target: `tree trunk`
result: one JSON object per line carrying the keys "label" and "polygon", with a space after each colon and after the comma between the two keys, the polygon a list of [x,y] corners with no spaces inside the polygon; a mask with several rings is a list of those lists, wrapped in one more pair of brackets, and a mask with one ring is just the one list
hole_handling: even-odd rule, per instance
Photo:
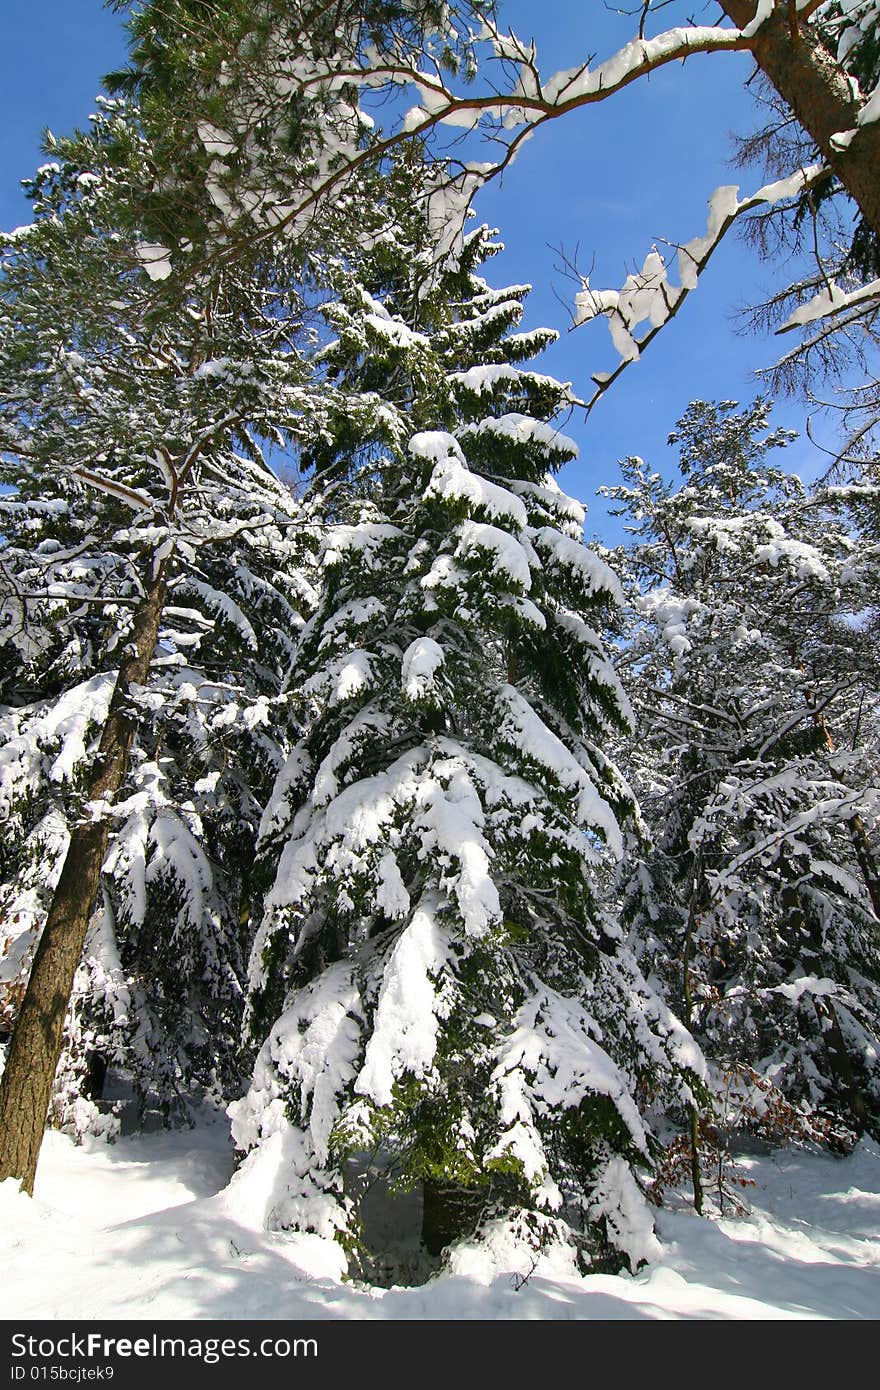
{"label": "tree trunk", "polygon": [[[752,56],[817,145],[823,158],[859,207],[865,220],[880,237],[880,122],[871,122],[860,128],[847,149],[838,151],[832,145],[832,136],[855,129],[859,104],[853,98],[847,80],[835,59],[823,49],[812,26],[802,22],[792,30],[789,5],[777,2],[775,10],[758,30],[749,46]],[[723,11],[741,29],[755,17],[755,0],[720,0]]]}
{"label": "tree trunk", "polygon": [[[0,1085],[0,1181],[10,1177],[18,1179],[24,1191],[32,1194],[40,1148],[63,1038],[63,1026],[98,888],[109,837],[109,822],[106,817],[76,824],[37,950]],[[136,722],[128,699],[131,687],[146,682],[157,639],[165,596],[167,562],[163,561],[134,614],[133,627],[114,689],[95,762],[84,794],[89,802],[113,798],[126,775]]]}
{"label": "tree trunk", "polygon": [[863,819],[856,814],[849,823],[849,832],[856,856],[875,916],[880,920],[880,873],[872,851]]}

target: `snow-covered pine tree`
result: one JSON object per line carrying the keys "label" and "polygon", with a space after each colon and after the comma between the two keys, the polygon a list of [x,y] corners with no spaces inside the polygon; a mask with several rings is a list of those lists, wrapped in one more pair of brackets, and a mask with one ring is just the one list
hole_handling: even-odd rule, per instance
{"label": "snow-covered pine tree", "polygon": [[[576,451],[551,421],[569,399],[567,387],[524,366],[551,340],[548,331],[516,332],[528,286],[491,290],[477,269],[497,249],[485,227],[468,237],[461,263],[436,277],[430,241],[410,201],[376,244],[372,260],[331,311],[337,335],[324,360],[344,405],[309,454],[328,520],[322,600],[301,641],[294,678],[306,698],[305,733],[278,782],[262,828],[263,853],[277,868],[251,962],[250,1028],[262,1045],[249,1094],[231,1109],[235,1143],[249,1154],[233,1183],[239,1200],[268,1223],[336,1237],[350,1251],[358,1249],[360,1179],[383,1166],[423,1195],[422,1242],[431,1256],[472,1236],[495,1248],[574,1244],[586,1263],[642,1259],[652,1248],[652,1226],[636,1174],[650,1164],[647,1100],[669,1089],[688,1094],[683,1070],[702,1065],[690,1039],[646,985],[597,887],[607,858],[618,853],[632,797],[602,748],[627,723],[627,705],[596,629],[620,596],[616,576],[582,541],[583,508],[560,491],[552,476]],[[373,1249],[372,1272],[389,1252]]]}
{"label": "snow-covered pine tree", "polygon": [[[287,701],[281,698],[300,606],[311,601],[305,589],[296,502],[274,477],[235,457],[226,460],[226,482],[206,478],[201,483],[205,546],[191,529],[191,554],[175,566],[150,677],[139,694],[131,766],[116,809],[104,874],[114,917],[119,919],[124,994],[138,999],[124,1009],[125,1029],[113,1053],[136,1037],[136,1079],[142,1100],[151,1089],[166,1103],[193,1072],[185,1040],[199,1024],[183,1016],[198,1003],[180,984],[202,982],[228,1015],[213,1022],[209,1049],[222,1075],[238,1049],[238,1024],[242,956],[239,921],[247,906],[255,837],[264,800],[285,751]],[[125,546],[129,517],[107,496],[77,481],[18,467],[9,471],[17,490],[0,500],[5,538],[3,565],[14,590],[0,610],[10,620],[2,649],[0,787],[5,832],[0,857],[3,949],[0,953],[4,1031],[11,1029],[40,929],[62,864],[86,773],[107,713],[128,612],[137,595]],[[178,1020],[172,1029],[157,1022],[169,1010]],[[79,989],[78,1008],[89,1007],[90,990]],[[176,1079],[168,1087],[157,1084],[164,1069]]]}
{"label": "snow-covered pine tree", "polygon": [[878,806],[877,773],[852,737],[874,664],[866,634],[845,616],[864,602],[855,581],[852,535],[789,476],[768,462],[767,453],[788,441],[785,431],[770,429],[767,402],[738,411],[735,402],[693,403],[669,440],[680,445],[682,480],[671,485],[637,458],[623,464],[624,485],[608,489],[635,539],[612,554],[632,591],[634,611],[625,660],[626,683],[641,723],[626,759],[654,844],[628,872],[626,914],[648,960],[708,1055],[729,1123],[793,1126],[814,1135],[850,1136],[877,1126],[879,1112],[880,966],[878,919],[859,860],[859,838],[875,835]]}
{"label": "snow-covered pine tree", "polygon": [[[139,222],[130,194],[150,153],[129,109],[105,104],[88,133],[55,145],[56,158],[34,180],[34,225],[4,240],[0,335],[0,435],[4,481],[0,663],[4,702],[3,813],[10,833],[4,851],[4,996],[14,1013],[66,871],[80,931],[93,931],[68,1032],[71,1047],[61,1075],[60,1115],[82,1110],[80,1090],[96,1053],[132,1066],[141,1100],[150,1092],[165,1109],[189,1082],[228,1081],[238,1037],[254,837],[265,795],[286,750],[284,682],[300,609],[313,598],[302,570],[309,534],[292,493],[270,470],[260,444],[312,408],[302,356],[302,318],[284,259],[241,264],[207,280],[194,273],[186,298],[157,312],[154,291],[165,268]],[[32,1055],[16,1025],[2,1092],[8,1112],[2,1170],[31,1181],[43,1122],[12,1089],[56,1068]],[[57,983],[52,1025],[60,1029],[70,983]],[[80,961],[82,942],[65,951],[71,978]],[[72,847],[86,841],[86,862],[71,868]]]}
{"label": "snow-covered pine tree", "polygon": [[[423,63],[468,80],[476,74],[475,45],[484,19],[492,16],[496,0],[337,0],[331,8],[317,0],[219,0],[149,0],[132,7],[128,0],[109,0],[128,15],[131,57],[128,66],[107,78],[111,91],[136,99],[162,167],[175,170],[186,183],[186,199],[168,195],[159,181],[149,194],[161,213],[164,245],[176,274],[192,250],[203,264],[223,264],[256,241],[272,244],[278,235],[317,242],[341,255],[362,241],[376,172],[382,181],[389,133],[360,103],[379,87],[384,93],[400,91],[395,72],[401,68],[415,74]],[[451,236],[460,234],[464,207],[480,180],[476,173],[460,169],[416,190],[420,196],[433,191],[447,208],[456,198],[459,216],[448,219]]]}

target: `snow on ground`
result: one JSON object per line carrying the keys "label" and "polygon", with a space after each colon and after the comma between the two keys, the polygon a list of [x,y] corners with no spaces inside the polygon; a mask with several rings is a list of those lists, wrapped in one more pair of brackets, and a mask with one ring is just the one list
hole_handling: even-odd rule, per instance
{"label": "snow on ground", "polygon": [[700,1219],[687,1209],[661,1211],[657,1221],[663,1257],[635,1275],[578,1277],[547,1263],[529,1273],[530,1261],[519,1253],[504,1265],[469,1251],[466,1274],[445,1275],[420,1288],[366,1289],[333,1278],[334,1251],[317,1237],[251,1231],[230,1217],[235,1205],[223,1191],[232,1167],[225,1123],[220,1120],[194,1130],[124,1138],[111,1146],[95,1141],[78,1148],[66,1137],[51,1132],[45,1142],[33,1201],[20,1195],[12,1181],[0,1185],[0,1261],[5,1272],[4,1317],[14,1319],[333,1319],[677,1319],[874,1318],[880,1315],[880,1147],[865,1140],[847,1160],[791,1151],[741,1162],[757,1185],[748,1192],[751,1214],[737,1219]]}

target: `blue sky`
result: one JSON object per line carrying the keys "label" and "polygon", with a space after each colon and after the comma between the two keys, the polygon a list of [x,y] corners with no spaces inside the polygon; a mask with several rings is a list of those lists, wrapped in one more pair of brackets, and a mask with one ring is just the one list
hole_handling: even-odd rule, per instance
{"label": "blue sky", "polygon": [[0,222],[5,228],[27,219],[29,212],[18,188],[18,180],[28,175],[41,161],[39,148],[42,130],[47,127],[62,133],[86,121],[100,87],[100,76],[120,63],[126,52],[120,17],[104,9],[102,0],[3,0],[3,42],[0,48]]}
{"label": "blue sky", "polygon": [[[730,167],[730,132],[750,130],[756,118],[744,84],[751,67],[744,54],[698,56],[665,69],[610,100],[552,123],[527,143],[502,183],[485,190],[476,206],[480,218],[498,226],[508,249],[488,267],[492,283],[528,281],[536,286],[527,308],[528,325],[551,324],[563,334],[541,368],[573,382],[580,394],[588,394],[590,373],[612,368],[616,361],[604,321],[567,333],[567,304],[575,289],[556,269],[560,245],[592,271],[594,287],[617,287],[657,240],[684,241],[704,231],[707,197],[719,183],[740,183],[750,191],[760,179]],[[752,369],[773,359],[774,343],[736,335],[733,315],[771,281],[770,267],[760,267],[734,236],[718,252],[698,291],[639,364],[632,366],[595,409],[587,425],[573,416],[564,428],[579,441],[582,457],[565,472],[563,484],[591,503],[592,523],[608,537],[602,504],[590,501],[598,484],[617,480],[616,460],[635,452],[666,469],[673,461],[664,439],[691,398],[750,398],[756,391]],[[41,130],[66,131],[88,119],[103,73],[120,63],[126,53],[121,21],[97,0],[6,0],[0,75],[0,226],[11,227],[29,219],[18,181],[38,165]],[[596,0],[506,0],[502,18],[522,36],[535,35],[543,72],[573,65],[592,52],[604,58],[631,35],[632,23]],[[808,475],[816,468],[812,450],[804,442],[789,450],[789,465]],[[802,428],[803,410],[793,403],[777,409],[779,422]]]}

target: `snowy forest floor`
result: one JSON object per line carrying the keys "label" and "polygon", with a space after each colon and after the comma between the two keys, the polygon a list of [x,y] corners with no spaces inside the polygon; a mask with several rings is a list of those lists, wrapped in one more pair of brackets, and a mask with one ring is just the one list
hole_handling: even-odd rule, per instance
{"label": "snowy forest floor", "polygon": [[653,1319],[873,1318],[880,1315],[880,1147],[864,1141],[846,1160],[793,1151],[742,1161],[756,1185],[747,1192],[751,1212],[742,1218],[700,1219],[687,1209],[657,1213],[663,1257],[635,1275],[578,1277],[545,1263],[531,1272],[521,1252],[505,1268],[472,1250],[466,1272],[442,1275],[423,1287],[371,1289],[341,1282],[335,1273],[336,1249],[316,1237],[249,1230],[223,1191],[232,1167],[225,1125],[220,1121],[196,1129],[125,1138],[110,1146],[94,1140],[78,1147],[61,1134],[49,1133],[44,1144],[33,1202],[19,1194],[13,1181],[0,1186],[0,1259],[5,1272],[5,1318],[266,1319]]}

